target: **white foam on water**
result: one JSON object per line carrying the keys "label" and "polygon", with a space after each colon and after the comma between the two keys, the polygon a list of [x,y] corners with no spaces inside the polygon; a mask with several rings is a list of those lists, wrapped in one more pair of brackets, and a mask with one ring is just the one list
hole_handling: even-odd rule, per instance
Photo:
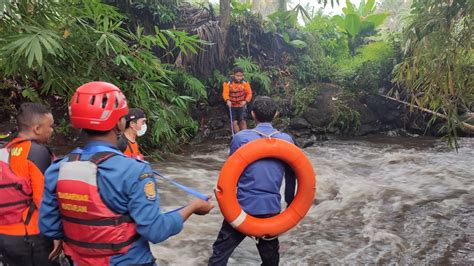
{"label": "white foam on water", "polygon": [[[363,264],[474,264],[474,139],[462,139],[459,152],[446,149],[439,141],[423,140],[423,145],[407,144],[400,137],[400,144],[391,140],[386,142],[350,141],[329,141],[305,150],[317,173],[317,200],[301,223],[280,238],[281,265]],[[181,233],[162,243],[152,246],[152,250],[160,265],[206,265],[223,219],[217,206],[208,216],[192,216]],[[196,151],[188,157],[178,157],[160,164],[158,168],[168,175],[188,186],[196,188],[203,192],[212,191],[216,183],[219,171],[226,158],[226,150],[222,148],[214,153]],[[260,260],[254,241],[247,237],[233,253],[228,265],[260,265]],[[161,200],[165,204],[175,206],[177,202],[184,203],[191,198],[170,185],[159,184]]]}

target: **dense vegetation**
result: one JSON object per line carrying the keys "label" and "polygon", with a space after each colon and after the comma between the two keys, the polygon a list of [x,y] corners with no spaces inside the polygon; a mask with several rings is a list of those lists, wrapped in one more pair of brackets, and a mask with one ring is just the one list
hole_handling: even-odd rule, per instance
{"label": "dense vegetation", "polygon": [[[192,137],[199,127],[189,114],[196,101],[204,101],[211,92],[219,91],[231,68],[236,65],[243,67],[257,94],[266,94],[291,104],[290,116],[301,114],[318,92],[318,82],[335,83],[344,89],[343,99],[362,94],[379,94],[396,93],[401,99],[442,114],[448,117],[444,131],[455,138],[463,113],[472,112],[474,98],[472,68],[474,61],[472,49],[472,19],[473,9],[468,0],[451,1],[439,0],[383,0],[377,3],[373,0],[361,1],[357,7],[349,1],[318,1],[323,5],[345,5],[342,15],[329,16],[309,6],[296,5],[290,8],[286,1],[278,1],[277,9],[267,16],[261,16],[269,10],[259,10],[258,1],[220,1],[220,7],[206,4],[202,1],[158,0],[116,1],[85,0],[43,1],[23,0],[19,1],[0,1],[0,74],[3,78],[0,88],[0,101],[6,113],[13,114],[19,102],[26,100],[47,102],[55,109],[64,110],[69,98],[76,87],[89,80],[107,80],[121,87],[132,105],[143,107],[150,117],[152,127],[148,143],[170,149]],[[343,128],[357,127],[360,115],[340,100],[337,113],[331,125]],[[59,130],[68,133],[67,117],[63,117]]]}

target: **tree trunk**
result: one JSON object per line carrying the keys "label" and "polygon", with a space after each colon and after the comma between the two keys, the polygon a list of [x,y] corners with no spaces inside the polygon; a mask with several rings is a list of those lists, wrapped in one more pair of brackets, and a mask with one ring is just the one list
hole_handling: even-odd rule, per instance
{"label": "tree trunk", "polygon": [[226,46],[227,35],[230,23],[230,17],[231,13],[230,6],[230,0],[220,0],[220,15],[219,20],[222,38],[224,45],[225,48]]}

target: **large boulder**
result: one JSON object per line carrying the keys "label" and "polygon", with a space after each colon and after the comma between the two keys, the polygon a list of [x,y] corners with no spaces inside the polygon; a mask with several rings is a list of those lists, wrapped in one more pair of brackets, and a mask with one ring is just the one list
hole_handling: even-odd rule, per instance
{"label": "large boulder", "polygon": [[311,124],[305,119],[301,117],[295,117],[290,120],[290,124],[289,125],[290,129],[295,130],[307,129],[311,127]]}
{"label": "large boulder", "polygon": [[365,95],[360,98],[361,103],[368,105],[367,106],[375,115],[381,123],[386,124],[392,124],[398,126],[402,126],[400,123],[405,111],[405,109],[401,104],[391,100],[382,97],[377,95]]}
{"label": "large boulder", "polygon": [[331,84],[325,83],[318,84],[319,92],[313,102],[306,110],[302,116],[310,123],[313,128],[322,128],[327,127],[332,120],[335,113],[334,99],[337,99],[342,92],[342,88],[338,86]]}
{"label": "large boulder", "polygon": [[312,146],[317,142],[317,137],[313,135],[312,135],[309,137],[294,138],[295,142],[296,145],[301,148],[304,148]]}

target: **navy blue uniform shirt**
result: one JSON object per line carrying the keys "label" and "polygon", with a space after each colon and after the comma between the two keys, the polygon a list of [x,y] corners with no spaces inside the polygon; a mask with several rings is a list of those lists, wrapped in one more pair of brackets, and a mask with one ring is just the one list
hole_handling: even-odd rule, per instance
{"label": "navy blue uniform shirt", "polygon": [[[240,177],[238,184],[237,198],[243,210],[252,215],[256,215],[275,214],[281,211],[281,202],[280,188],[282,184],[283,177],[285,177],[285,201],[289,204],[294,199],[295,185],[295,179],[293,171],[286,164],[279,160],[275,159],[261,159],[249,165],[244,171]],[[234,135],[231,143],[230,156],[240,147],[251,141],[265,137],[252,130],[243,130]],[[278,131],[269,123],[259,123],[254,130],[268,135]],[[284,140],[288,142],[293,143],[291,136],[280,132],[271,137]]]}

